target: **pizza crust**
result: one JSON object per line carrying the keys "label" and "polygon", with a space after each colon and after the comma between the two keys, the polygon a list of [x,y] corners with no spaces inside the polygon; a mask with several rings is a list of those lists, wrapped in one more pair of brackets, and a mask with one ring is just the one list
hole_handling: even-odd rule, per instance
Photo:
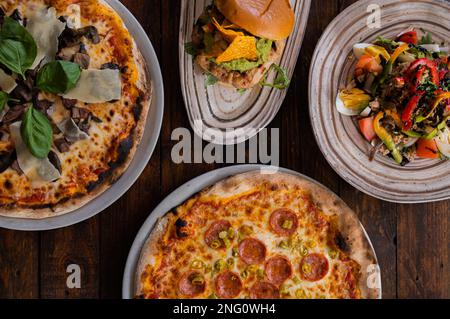
{"label": "pizza crust", "polygon": [[[139,78],[136,86],[144,93],[141,103],[142,109],[140,118],[134,130],[133,137],[133,146],[130,150],[126,161],[118,167],[114,169],[111,176],[91,192],[78,198],[72,198],[65,202],[56,205],[52,207],[40,208],[30,208],[14,207],[6,209],[0,207],[0,216],[12,218],[31,219],[44,219],[58,216],[70,213],[82,207],[98,197],[111,187],[123,174],[127,170],[133,159],[142,138],[145,129],[148,113],[150,109],[151,103],[153,85],[148,78],[148,69],[144,58],[133,38],[133,49],[134,57],[139,73]],[[112,11],[117,14],[112,7],[103,0],[99,0],[98,2]],[[128,29],[124,23],[123,26],[128,32]]]}
{"label": "pizza crust", "polygon": [[[373,270],[369,271],[371,265],[378,267],[378,262],[373,248],[364,229],[357,216],[338,196],[326,188],[316,183],[301,177],[285,173],[263,174],[259,171],[253,171],[228,178],[206,189],[193,198],[204,197],[215,197],[226,198],[233,197],[251,190],[256,186],[266,183],[278,187],[285,185],[296,185],[310,193],[316,206],[329,216],[337,216],[338,220],[338,229],[345,241],[349,249],[346,253],[361,266],[359,286],[363,298],[370,299],[377,299],[381,298],[381,289],[369,289],[367,284],[369,277],[373,272]],[[171,212],[158,220],[157,224],[151,232],[145,244],[142,249],[137,269],[135,281],[135,294],[139,295],[143,289],[141,279],[147,265],[152,264],[154,257],[158,252],[157,244],[163,237],[176,216]]]}

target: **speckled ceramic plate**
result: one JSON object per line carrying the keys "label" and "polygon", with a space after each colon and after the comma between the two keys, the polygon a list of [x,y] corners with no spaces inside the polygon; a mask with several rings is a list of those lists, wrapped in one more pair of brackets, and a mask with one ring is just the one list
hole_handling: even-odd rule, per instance
{"label": "speckled ceramic plate", "polygon": [[27,219],[0,217],[0,227],[19,230],[34,231],[55,229],[72,225],[92,217],[105,209],[121,197],[136,181],[146,166],[155,148],[160,132],[162,122],[164,105],[163,83],[160,68],[156,54],[146,33],[139,23],[126,7],[117,0],[104,0],[114,8],[121,17],[135,40],[147,64],[148,78],[152,86],[152,100],[143,137],[131,164],[121,178],[102,194],[84,206],[72,212],[59,216],[39,220]]}
{"label": "speckled ceramic plate", "polygon": [[[196,194],[209,187],[229,177],[248,172],[269,170],[274,168],[262,165],[237,165],[211,171],[196,178],[179,187],[163,200],[153,211],[149,216],[139,231],[134,241],[129,253],[124,273],[122,291],[122,297],[125,299],[131,299],[135,297],[136,293],[136,289],[135,285],[136,281],[138,263],[141,256],[142,249],[147,242],[149,236],[158,220],[174,208],[180,205]],[[342,205],[347,206],[332,191],[312,179],[297,172],[279,167],[279,172],[293,175],[312,183],[323,189],[333,198],[342,203]],[[381,282],[381,275],[378,271],[375,280],[379,285],[379,288],[373,288],[380,299],[382,295]],[[369,237],[366,232],[362,224],[361,225],[365,238],[372,250],[373,257],[377,259],[375,251]],[[349,212],[353,213],[349,208]]]}
{"label": "speckled ceramic plate", "polygon": [[[405,203],[433,202],[450,198],[450,161],[428,160],[418,160],[404,167],[399,166],[388,158],[378,155],[373,162],[369,162],[368,157],[370,146],[359,132],[356,124],[351,117],[341,116],[336,109],[335,102],[338,90],[346,85],[348,77],[356,61],[350,58],[353,45],[362,42],[372,42],[378,36],[391,38],[410,27],[422,28],[432,33],[438,39],[450,40],[450,2],[442,0],[421,0],[409,1],[387,0],[361,0],[345,10],[329,25],[318,44],[313,58],[310,72],[309,105],[312,124],[317,141],[325,157],[338,174],[353,186],[370,195],[387,201]],[[369,14],[368,7],[377,3],[381,9],[381,29],[369,29],[366,24]]]}
{"label": "speckled ceramic plate", "polygon": [[[242,142],[255,135],[272,121],[279,110],[286,95],[287,90],[256,87],[243,93],[239,93],[236,89],[218,85],[206,87],[203,72],[193,61],[192,57],[185,52],[184,47],[185,43],[190,42],[194,24],[204,10],[212,1],[208,0],[182,0],[179,44],[180,72],[182,91],[190,123],[195,133],[199,136],[208,141],[214,140],[216,143],[229,145]],[[295,28],[287,41],[285,49],[279,65],[288,70],[288,75],[292,78],[304,35],[309,14],[311,0],[290,0],[295,13],[296,19]],[[234,133],[225,134],[228,129],[234,129]],[[272,74],[268,81],[273,81],[274,74]]]}

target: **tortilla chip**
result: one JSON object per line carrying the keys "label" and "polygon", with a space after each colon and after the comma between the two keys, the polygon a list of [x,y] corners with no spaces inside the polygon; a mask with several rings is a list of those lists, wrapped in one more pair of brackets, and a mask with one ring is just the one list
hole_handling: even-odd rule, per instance
{"label": "tortilla chip", "polygon": [[239,59],[243,59],[254,60],[258,59],[258,54],[256,46],[256,38],[249,36],[237,36],[234,40],[230,45],[217,59],[217,63],[227,62]]}
{"label": "tortilla chip", "polygon": [[214,25],[220,33],[222,33],[227,40],[231,42],[234,41],[235,38],[239,36],[244,36],[244,33],[240,32],[232,31],[234,30],[229,30],[219,24],[215,18],[213,18],[212,21]]}

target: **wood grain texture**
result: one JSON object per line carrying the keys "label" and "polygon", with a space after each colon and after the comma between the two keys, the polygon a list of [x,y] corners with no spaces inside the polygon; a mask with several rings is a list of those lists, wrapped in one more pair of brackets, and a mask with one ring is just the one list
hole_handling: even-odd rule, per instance
{"label": "wood grain texture", "polygon": [[[170,156],[171,150],[176,141],[171,141],[172,130],[181,127],[190,128],[183,102],[179,81],[178,58],[178,41],[180,1],[154,0],[122,0],[143,25],[150,37],[159,57],[165,83],[166,108],[161,140],[147,168],[135,186],[119,201],[93,220],[65,229],[47,233],[29,233],[0,230],[0,298],[27,298],[84,297],[120,298],[122,272],[131,243],[145,217],[168,193],[193,177],[223,165],[213,164],[174,164]],[[340,195],[359,215],[373,242],[382,268],[383,294],[385,298],[416,298],[429,297],[450,298],[449,257],[450,201],[432,204],[412,205],[391,204],[377,200],[357,191],[337,176],[322,156],[313,136],[308,113],[307,82],[312,55],[318,39],[331,20],[354,0],[316,0],[312,3],[311,12],[301,53],[286,99],[280,111],[270,127],[280,128],[280,152],[282,165],[306,174],[324,184]],[[67,277],[66,270],[67,262],[76,262],[82,264],[82,288],[78,291],[67,291],[65,286]]]}

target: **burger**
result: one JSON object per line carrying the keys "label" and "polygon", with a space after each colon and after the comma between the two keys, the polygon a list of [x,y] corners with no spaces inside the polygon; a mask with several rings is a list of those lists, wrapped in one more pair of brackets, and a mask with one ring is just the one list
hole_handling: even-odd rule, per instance
{"label": "burger", "polygon": [[[288,0],[215,0],[203,13],[196,22],[193,30],[192,41],[186,44],[186,52],[194,56],[196,62],[206,73],[206,84],[211,85],[218,82],[242,90],[248,89],[258,85],[274,87],[280,89],[286,88],[290,82],[285,70],[277,65],[285,46],[285,39],[289,37],[293,29],[295,21],[294,13]],[[271,69],[279,72],[274,83],[267,83],[267,74]]]}

